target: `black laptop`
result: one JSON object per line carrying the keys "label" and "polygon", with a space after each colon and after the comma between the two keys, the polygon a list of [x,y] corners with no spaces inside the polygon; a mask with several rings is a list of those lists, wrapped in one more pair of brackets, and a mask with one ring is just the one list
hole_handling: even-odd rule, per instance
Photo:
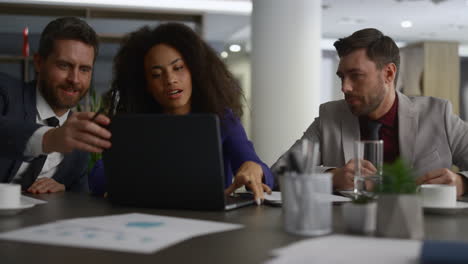
{"label": "black laptop", "polygon": [[103,158],[107,183],[108,197],[111,202],[132,206],[175,209],[216,210],[228,210],[255,203],[252,197],[225,197],[224,192],[224,172],[219,120],[217,116],[212,114],[193,114],[181,116],[157,114],[126,114],[113,117],[110,127],[112,147],[104,152]]}

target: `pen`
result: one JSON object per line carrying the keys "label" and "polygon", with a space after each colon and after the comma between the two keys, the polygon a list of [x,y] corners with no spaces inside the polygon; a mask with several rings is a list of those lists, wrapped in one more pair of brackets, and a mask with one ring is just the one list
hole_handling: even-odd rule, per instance
{"label": "pen", "polygon": [[90,120],[90,121],[94,121],[97,117],[97,116],[103,112],[104,110],[104,108],[103,107],[99,108],[99,109]]}

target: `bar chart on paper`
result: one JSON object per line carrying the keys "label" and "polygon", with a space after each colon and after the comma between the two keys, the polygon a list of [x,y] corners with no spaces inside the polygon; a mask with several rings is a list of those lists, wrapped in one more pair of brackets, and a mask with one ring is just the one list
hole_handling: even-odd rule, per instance
{"label": "bar chart on paper", "polygon": [[42,225],[20,229],[0,234],[0,239],[11,240],[34,243],[58,245],[78,247],[144,253],[151,253],[193,237],[218,232],[237,229],[243,227],[240,225],[230,224],[181,218],[152,215],[134,213],[101,217],[81,218],[60,221]]}

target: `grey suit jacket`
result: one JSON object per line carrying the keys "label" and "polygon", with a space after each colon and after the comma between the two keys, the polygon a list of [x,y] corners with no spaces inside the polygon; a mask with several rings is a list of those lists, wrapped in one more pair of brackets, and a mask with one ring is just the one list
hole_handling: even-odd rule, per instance
{"label": "grey suit jacket", "polygon": [[[41,126],[36,123],[37,108],[36,107],[36,91],[34,82],[26,84],[7,75],[0,73],[0,183],[11,182],[23,161],[31,160],[34,157],[27,157],[23,154],[27,143],[32,134]],[[63,159],[52,178],[58,182],[64,184],[67,190],[80,191],[88,191],[87,165],[88,159],[88,154],[80,151],[73,151],[73,152],[65,154]]]}
{"label": "grey suit jacket", "polygon": [[[458,166],[462,175],[468,178],[468,124],[452,113],[452,107],[450,101],[431,97],[409,97],[397,91],[398,100],[399,144],[400,156],[416,171],[416,176],[420,176],[432,170],[442,168],[450,168],[454,165]],[[344,100],[325,103],[320,106],[319,115],[304,133],[301,139],[305,138],[320,143],[320,167],[317,171],[324,171],[331,167],[342,167],[348,161],[353,158],[354,142],[360,139],[359,119],[352,114]],[[274,172],[286,163],[286,154],[299,144],[299,140],[271,167]]]}

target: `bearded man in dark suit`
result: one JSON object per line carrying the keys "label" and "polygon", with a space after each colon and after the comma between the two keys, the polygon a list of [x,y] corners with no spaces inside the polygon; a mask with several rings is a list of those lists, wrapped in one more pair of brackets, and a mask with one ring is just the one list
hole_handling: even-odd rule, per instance
{"label": "bearded man in dark suit", "polygon": [[41,34],[38,53],[34,55],[34,63],[36,74],[36,80],[30,83],[25,83],[0,73],[0,182],[21,184],[23,190],[33,193],[48,193],[68,190],[77,191],[88,191],[87,172],[88,152],[101,152],[110,146],[110,132],[101,126],[109,125],[110,120],[103,114],[92,120],[94,113],[90,112],[73,113],[70,109],[76,106],[89,89],[95,60],[98,50],[98,42],[96,32],[84,21],[73,17],[63,17],[50,22]]}

